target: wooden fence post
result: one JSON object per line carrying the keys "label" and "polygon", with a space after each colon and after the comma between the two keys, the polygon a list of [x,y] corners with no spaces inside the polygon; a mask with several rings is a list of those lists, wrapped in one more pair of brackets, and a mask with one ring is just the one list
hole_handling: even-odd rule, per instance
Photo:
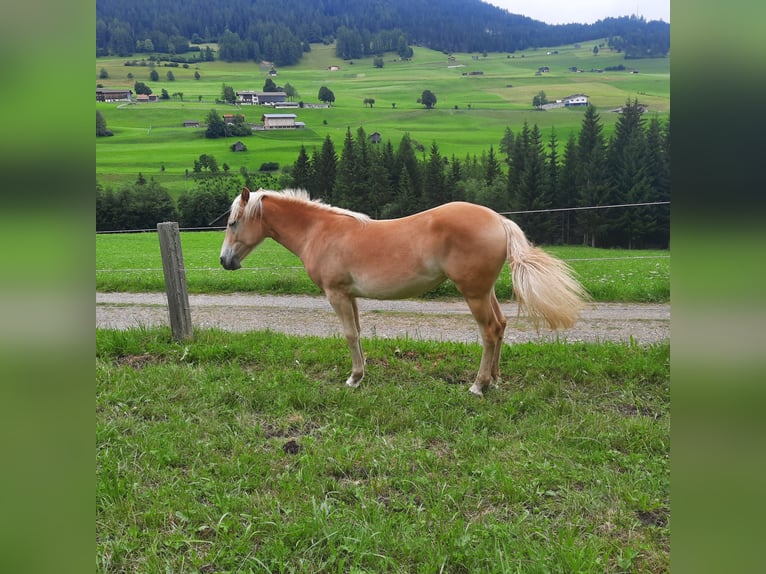
{"label": "wooden fence post", "polygon": [[185,273],[179,229],[177,222],[164,222],[157,224],[163,267],[171,327],[173,338],[178,342],[192,337],[193,332]]}

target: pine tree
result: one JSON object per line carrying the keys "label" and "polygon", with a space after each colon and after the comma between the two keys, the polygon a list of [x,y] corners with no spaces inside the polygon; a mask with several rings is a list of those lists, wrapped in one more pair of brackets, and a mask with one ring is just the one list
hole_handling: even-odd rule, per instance
{"label": "pine tree", "polygon": [[357,165],[357,159],[355,145],[351,135],[350,128],[347,128],[342,151],[337,167],[337,173],[333,191],[334,203],[339,206],[350,209],[356,209],[355,200],[356,183],[358,178]]}
{"label": "pine tree", "polygon": [[[647,150],[642,113],[636,99],[635,103],[627,102],[615,126],[615,134],[608,147],[608,171],[613,191],[612,200],[615,204],[644,203],[650,201],[653,195],[647,161]],[[653,215],[655,211],[648,207],[632,207],[622,209],[613,216],[610,232],[612,244],[619,244],[632,248],[641,244],[645,235],[653,231],[656,223]]]}
{"label": "pine tree", "polygon": [[450,160],[448,174],[446,180],[446,185],[448,192],[447,197],[449,201],[464,201],[465,197],[460,184],[463,176],[462,171],[462,163],[454,154]]}
{"label": "pine tree", "polygon": [[96,109],[96,137],[105,137],[112,136],[113,132],[107,128],[107,124],[100,111]]}
{"label": "pine tree", "polygon": [[309,190],[311,175],[311,167],[309,158],[305,146],[301,145],[298,157],[293,167],[293,182],[292,184],[293,188]]}
{"label": "pine tree", "polygon": [[438,146],[434,140],[431,147],[428,161],[425,167],[425,173],[421,205],[421,209],[428,209],[436,206],[444,202],[445,177],[444,174],[444,163],[439,151]]}
{"label": "pine tree", "polygon": [[385,164],[385,156],[384,151],[380,151],[377,146],[372,146],[369,151],[367,178],[367,205],[361,210],[372,217],[380,219],[383,207],[392,200],[393,194],[389,177],[388,170]]}
{"label": "pine tree", "polygon": [[[600,122],[600,117],[594,105],[587,105],[578,139],[576,185],[578,192],[578,206],[586,207],[604,205],[608,205],[611,197],[611,189],[607,175],[606,148],[603,135],[603,127]],[[603,210],[588,210],[580,213],[578,218],[583,236],[583,243],[595,247],[605,237],[609,221]]]}
{"label": "pine tree", "polygon": [[422,178],[419,165],[409,133],[405,133],[402,137],[395,156],[396,161],[395,166],[400,175],[402,169],[406,169],[409,179],[409,185],[415,197],[419,197],[422,192]]}
{"label": "pine tree", "polygon": [[519,191],[525,168],[525,163],[527,156],[527,150],[529,146],[530,132],[528,123],[525,119],[521,131],[514,139],[513,148],[509,157],[509,167],[507,184],[508,194],[508,204],[512,210],[520,210],[519,203]]}
{"label": "pine tree", "polygon": [[497,179],[503,174],[499,163],[495,155],[494,150],[491,144],[489,150],[485,164],[485,180],[488,186],[492,186]]}
{"label": "pine tree", "polygon": [[[548,184],[546,177],[545,158],[541,134],[536,123],[529,134],[529,140],[524,161],[524,168],[519,182],[517,208],[519,210],[533,211],[548,209],[551,205]],[[516,218],[529,238],[536,242],[543,242],[549,240],[552,220],[549,214],[544,213],[522,214]]]}
{"label": "pine tree", "polygon": [[328,134],[323,143],[317,162],[313,162],[316,187],[316,193],[315,197],[322,199],[327,203],[332,204],[335,200],[333,190],[335,185],[337,166],[337,155],[332,140]]}
{"label": "pine tree", "polygon": [[510,164],[511,160],[511,156],[514,148],[514,141],[515,137],[510,127],[506,127],[502,138],[500,144],[500,150],[503,155],[505,155],[505,160],[506,164]]}
{"label": "pine tree", "polygon": [[[577,141],[574,133],[572,132],[569,137],[565,146],[563,162],[558,179],[558,197],[556,205],[561,208],[575,207],[577,202],[577,172],[578,168]],[[560,235],[562,244],[570,244],[573,238],[572,234],[576,225],[577,217],[577,212],[573,211],[565,211],[561,212],[560,223]]]}
{"label": "pine tree", "polygon": [[[653,194],[650,200],[659,202],[670,201],[670,173],[669,150],[666,144],[666,134],[668,130],[668,124],[663,127],[658,119],[655,117],[650,120],[646,136],[647,152],[646,163]],[[647,240],[654,246],[669,247],[670,220],[669,218],[670,212],[668,204],[650,207],[655,215],[656,225],[654,232],[649,234]]]}

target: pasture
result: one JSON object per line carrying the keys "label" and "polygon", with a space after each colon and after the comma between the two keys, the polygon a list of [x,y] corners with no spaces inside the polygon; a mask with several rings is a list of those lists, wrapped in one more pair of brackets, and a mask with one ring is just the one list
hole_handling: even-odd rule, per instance
{"label": "pasture", "polygon": [[[349,353],[344,338],[293,337],[265,331],[236,334],[206,329],[184,344],[172,342],[169,328],[96,331],[96,560],[98,572],[587,572],[665,572],[669,570],[670,345],[533,343],[505,346],[500,363],[501,381],[480,399],[468,392],[482,348],[477,344],[372,338],[364,341],[367,373],[359,390],[343,386]],[[96,139],[96,180],[108,185],[134,180],[138,171],[159,181],[177,195],[190,184],[184,175],[201,153],[213,154],[220,164],[256,171],[264,161],[292,165],[302,144],[310,151],[329,134],[339,150],[347,128],[379,132],[395,145],[405,132],[427,148],[436,140],[442,155],[463,157],[497,147],[505,128],[537,123],[546,139],[554,127],[560,144],[580,127],[582,110],[533,111],[531,98],[543,89],[549,100],[586,92],[599,109],[608,137],[618,116],[605,111],[635,97],[662,117],[669,113],[669,60],[634,61],[641,73],[586,71],[628,63],[604,49],[594,58],[591,44],[559,47],[555,56],[542,49],[513,54],[455,54],[457,68],[449,68],[446,55],[416,47],[411,63],[386,58],[381,70],[368,59],[346,62],[334,58],[334,46],[315,46],[298,66],[278,70],[277,84],[291,83],[306,102],[315,102],[319,87],[326,84],[337,96],[333,108],[296,111],[306,130],[253,134],[243,154],[229,151],[232,140],[206,140],[201,129],[180,127],[184,120],[203,120],[211,107],[228,114],[234,107],[216,103],[224,83],[238,90],[261,90],[268,69],[253,63],[206,62],[172,70],[176,80],[148,81],[149,67],[124,67],[125,58],[97,58],[96,71],[107,69],[106,87],[132,87],[135,80],[185,97],[151,104],[97,104],[115,137]],[[234,274],[218,264],[223,231],[181,232],[188,288],[191,293],[241,292],[319,294],[298,259],[277,243],[267,239]],[[568,246],[544,248],[570,264],[595,300],[665,302],[670,300],[670,252],[610,250]],[[96,235],[96,289],[100,291],[165,291],[157,234],[150,233]],[[425,88],[437,94],[437,108],[429,111],[415,102]],[[501,303],[512,295],[507,268],[495,287]],[[426,297],[459,296],[449,281]],[[241,108],[249,121],[258,121],[263,108]],[[373,108],[363,106],[364,97],[377,100]],[[485,72],[480,76],[462,76],[473,69]],[[552,72],[534,75],[545,64]]]}
{"label": "pasture", "polygon": [[[156,179],[177,195],[189,185],[184,176],[202,153],[214,155],[220,164],[227,163],[235,173],[242,167],[255,172],[264,162],[277,162],[283,167],[295,163],[301,144],[310,152],[329,134],[339,153],[346,130],[363,127],[368,135],[376,131],[396,146],[406,132],[427,150],[436,141],[443,156],[463,158],[498,148],[506,126],[517,132],[525,122],[538,125],[546,141],[554,128],[561,147],[571,132],[579,133],[583,108],[535,111],[531,99],[542,89],[551,101],[577,93],[586,93],[600,112],[606,137],[612,132],[618,114],[608,112],[635,98],[649,106],[649,113],[665,118],[670,110],[669,59],[624,61],[622,55],[603,50],[596,57],[592,53],[593,43],[585,43],[579,48],[565,46],[506,54],[453,54],[455,61],[447,63],[447,55],[416,46],[413,61],[397,61],[391,53],[384,56],[384,68],[374,68],[372,58],[344,62],[334,56],[334,46],[314,45],[299,65],[279,69],[274,81],[280,86],[290,83],[299,94],[295,100],[316,103],[320,86],[328,86],[337,98],[332,108],[287,110],[306,123],[306,129],[256,133],[246,138],[247,152],[233,152],[228,148],[235,139],[205,140],[203,128],[183,128],[183,120],[204,121],[211,108],[221,113],[242,112],[249,122],[259,122],[262,114],[272,108],[217,104],[224,83],[238,90],[262,90],[269,67],[253,63],[199,62],[186,69],[157,66],[160,81],[149,81],[150,66],[124,66],[126,58],[97,58],[95,67],[96,81],[108,88],[132,88],[134,81],[144,81],[158,95],[164,87],[170,93],[183,92],[183,101],[179,98],[145,104],[96,103],[115,136],[96,140],[96,176],[100,182],[113,185],[135,179],[137,172]],[[428,110],[416,102],[425,88],[433,91],[438,101],[434,109]],[[638,75],[623,71],[590,72],[619,64],[640,69]],[[540,66],[550,66],[550,72],[534,75]],[[101,69],[108,71],[109,79],[97,79]],[[166,71],[173,70],[175,81],[166,80]],[[372,107],[363,105],[366,97],[376,100]],[[463,76],[470,71],[481,71],[483,75]],[[573,66],[585,71],[578,73],[567,70]],[[329,71],[331,65],[339,66],[339,71]]]}
{"label": "pasture", "polygon": [[348,389],[335,367],[348,359],[344,339],[291,337],[265,332],[235,334],[204,330],[186,345],[170,343],[169,329],[96,332],[96,559],[98,572],[488,572],[665,572],[669,570],[669,345],[577,344],[523,344],[506,347],[501,362],[502,382],[480,399],[468,393],[479,345],[374,339],[366,342],[368,374],[360,389]]}

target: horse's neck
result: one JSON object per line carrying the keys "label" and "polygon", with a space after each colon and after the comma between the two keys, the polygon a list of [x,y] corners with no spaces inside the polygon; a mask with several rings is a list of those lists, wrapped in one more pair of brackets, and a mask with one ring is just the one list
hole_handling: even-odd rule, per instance
{"label": "horse's neck", "polygon": [[268,235],[296,255],[301,258],[306,246],[312,241],[312,232],[316,223],[318,209],[304,203],[269,198],[268,204],[263,209],[269,231]]}

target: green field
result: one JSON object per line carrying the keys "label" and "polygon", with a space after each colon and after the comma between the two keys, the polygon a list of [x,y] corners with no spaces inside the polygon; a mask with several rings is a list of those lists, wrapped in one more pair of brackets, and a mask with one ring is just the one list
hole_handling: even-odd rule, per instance
{"label": "green field", "polygon": [[[181,232],[181,238],[188,288],[191,293],[240,292],[319,294],[319,290],[310,280],[297,257],[272,240],[267,240],[246,259],[243,268],[236,272],[222,270],[218,262],[223,235],[222,231],[205,232]],[[583,284],[596,301],[662,302],[670,300],[670,252],[660,250],[621,250],[566,246],[545,248],[569,263],[578,274]],[[135,234],[100,234],[96,236],[96,291],[162,292],[165,288],[157,233],[139,233]],[[497,294],[503,300],[512,296],[508,270],[500,274],[496,287]],[[428,296],[460,296],[453,284],[447,282]]]}
{"label": "green field", "polygon": [[[204,121],[211,108],[222,114],[234,111],[234,106],[215,103],[225,84],[239,90],[262,90],[269,67],[252,63],[201,62],[186,69],[157,67],[161,81],[149,82],[149,66],[124,66],[126,58],[97,58],[95,70],[96,82],[108,88],[132,88],[134,80],[145,82],[158,95],[163,87],[170,93],[183,92],[183,100],[127,105],[123,103],[96,103],[115,137],[96,139],[96,178],[107,186],[134,180],[138,172],[157,179],[175,194],[186,188],[185,173],[200,155],[207,152],[236,171],[243,166],[254,172],[265,162],[276,162],[283,166],[293,164],[302,144],[310,151],[330,135],[339,151],[347,129],[363,127],[368,134],[376,131],[396,146],[405,132],[427,149],[435,140],[443,156],[480,155],[492,146],[497,149],[506,126],[517,132],[525,122],[538,125],[546,139],[554,127],[561,146],[571,132],[579,132],[583,109],[533,110],[532,99],[541,89],[551,101],[576,93],[586,93],[600,112],[606,136],[611,133],[618,114],[608,112],[633,98],[649,106],[649,112],[666,118],[670,108],[670,59],[624,60],[622,55],[604,50],[594,57],[591,42],[576,48],[569,46],[546,49],[528,50],[511,54],[454,54],[454,64],[443,53],[416,47],[413,61],[403,62],[386,53],[383,68],[376,69],[371,58],[347,62],[334,57],[334,46],[314,45],[299,65],[278,69],[277,85],[291,84],[298,92],[298,100],[316,104],[319,88],[325,84],[337,97],[332,109],[297,109],[298,120],[306,123],[304,130],[257,133],[245,139],[249,151],[236,153],[228,148],[235,139],[205,140],[203,129],[181,127],[184,120]],[[425,88],[431,90],[439,99],[435,108],[429,111],[416,102]],[[241,111],[249,122],[258,122],[266,107],[242,106]],[[589,70],[620,65],[639,68],[638,75],[623,71],[596,73]],[[535,76],[537,68],[549,65],[550,72]],[[375,98],[374,108],[364,106],[364,98]],[[97,79],[102,68],[108,72],[109,79]],[[176,81],[167,81],[166,70],[172,70]],[[482,76],[462,76],[469,71],[482,71]],[[581,73],[568,72],[570,66],[585,70]],[[339,71],[329,71],[329,65],[341,66]],[[194,80],[195,70],[202,78]]]}
{"label": "green field", "polygon": [[[191,341],[172,343],[169,329],[96,330],[96,571],[101,572],[212,572],[569,573],[668,572],[670,567],[670,344],[641,346],[630,343],[530,343],[505,346],[500,362],[501,380],[481,400],[468,392],[482,348],[476,344],[371,338],[364,341],[367,373],[360,389],[345,388],[339,366],[349,363],[345,338],[292,337],[266,331],[237,334],[199,328]],[[238,90],[262,90],[268,68],[252,63],[207,62],[186,69],[172,68],[176,80],[149,82],[149,67],[125,67],[125,58],[96,59],[96,82],[108,87],[132,88],[134,79],[185,98],[150,104],[97,104],[114,136],[96,140],[96,177],[105,186],[135,180],[137,173],[157,179],[175,195],[193,184],[184,175],[203,152],[230,166],[256,171],[263,162],[293,163],[302,144],[310,151],[329,134],[339,150],[347,128],[377,132],[396,145],[405,132],[428,149],[435,140],[442,155],[463,157],[497,147],[505,129],[536,123],[546,138],[554,126],[560,145],[581,126],[582,110],[533,111],[531,98],[542,89],[550,100],[584,92],[599,109],[607,138],[618,116],[607,111],[635,98],[663,118],[670,114],[669,59],[631,61],[641,73],[587,71],[629,63],[604,49],[594,57],[591,44],[506,54],[455,54],[457,68],[449,68],[445,54],[416,47],[412,62],[398,62],[386,54],[384,69],[375,69],[370,58],[347,63],[334,57],[334,47],[315,45],[299,65],[278,70],[277,84],[291,83],[306,102],[315,102],[320,86],[327,85],[337,96],[334,108],[296,111],[306,130],[256,134],[246,139],[247,153],[232,153],[228,146],[235,140],[206,140],[202,129],[182,128],[183,120],[204,120],[211,107],[228,114],[234,108],[216,103],[224,83]],[[223,231],[181,232],[186,278],[191,293],[244,292],[319,294],[296,257],[268,239],[232,274],[218,264]],[[595,301],[664,302],[670,301],[670,251],[610,250],[568,246],[544,248],[570,264]],[[165,291],[157,233],[96,235],[96,291]],[[510,277],[505,269],[495,287],[501,302],[511,297]],[[427,110],[415,102],[425,88],[437,94],[437,109]],[[459,296],[449,281],[427,297]],[[264,108],[242,107],[248,121],[258,121]],[[364,97],[377,100],[373,109],[363,106]],[[534,76],[539,66],[550,66],[551,72]],[[102,67],[110,79],[97,79]],[[482,76],[462,76],[480,69]]]}
{"label": "green field", "polygon": [[505,348],[501,361],[502,382],[481,400],[468,393],[479,345],[374,339],[366,342],[367,376],[359,390],[343,386],[335,367],[348,359],[345,339],[290,337],[266,332],[235,334],[206,330],[184,345],[170,343],[167,329],[96,332],[96,567],[98,572],[205,572],[570,573],[665,572],[669,571],[670,459],[669,345],[581,344],[520,344]]}

